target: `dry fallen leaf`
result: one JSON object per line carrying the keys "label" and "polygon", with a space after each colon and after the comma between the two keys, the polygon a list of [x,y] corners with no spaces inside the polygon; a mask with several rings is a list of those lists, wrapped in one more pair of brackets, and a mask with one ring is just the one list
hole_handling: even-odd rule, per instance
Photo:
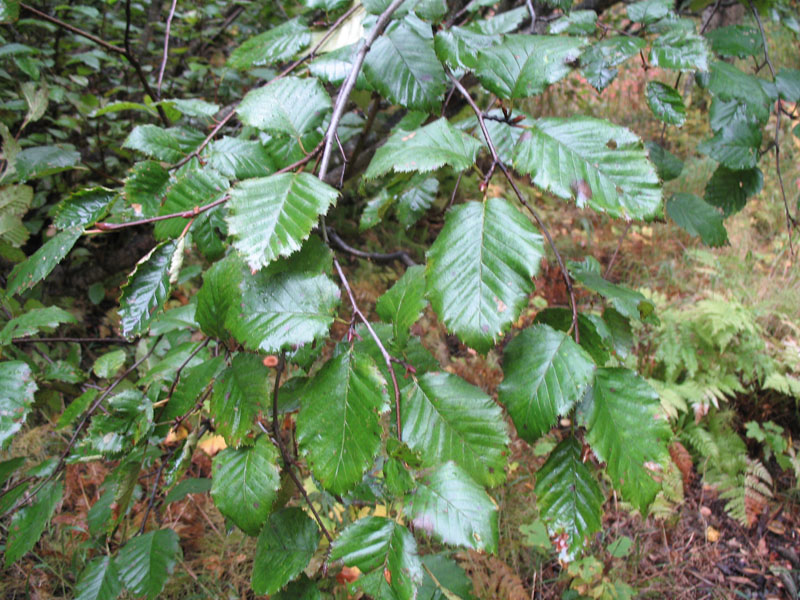
{"label": "dry fallen leaf", "polygon": [[204,451],[208,456],[212,457],[227,447],[227,445],[223,437],[218,435],[205,436],[198,444],[198,448]]}
{"label": "dry fallen leaf", "polygon": [[713,543],[717,542],[720,538],[720,532],[712,526],[708,526],[706,530],[706,537],[707,541]]}

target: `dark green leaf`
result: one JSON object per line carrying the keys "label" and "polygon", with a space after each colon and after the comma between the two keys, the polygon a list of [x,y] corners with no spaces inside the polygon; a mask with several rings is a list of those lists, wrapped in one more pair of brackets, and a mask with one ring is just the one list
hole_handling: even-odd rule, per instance
{"label": "dark green leaf", "polygon": [[479,50],[475,71],[482,84],[501,98],[507,99],[524,98],[540,94],[551,84],[558,81],[567,75],[576,64],[586,40],[582,38],[572,38],[564,36],[532,35],[506,35],[501,44]]}
{"label": "dark green leaf", "polygon": [[234,239],[233,245],[245,258],[252,271],[256,271],[281,256],[287,256],[299,250],[303,241],[307,239],[320,216],[326,214],[331,205],[335,203],[338,195],[337,190],[307,173],[285,173],[264,178],[252,179],[239,183],[232,189],[227,220],[229,231]]}
{"label": "dark green leaf", "polygon": [[40,489],[31,503],[14,513],[9,526],[5,546],[5,567],[7,568],[17,561],[35,546],[48,524],[54,512],[57,505],[62,500],[63,484],[56,482],[50,481]]}
{"label": "dark green leaf", "polygon": [[14,434],[20,430],[26,419],[34,402],[34,394],[37,390],[37,386],[34,380],[32,371],[28,365],[21,361],[6,361],[0,363],[0,449],[5,449]]}
{"label": "dark green leaf", "polygon": [[189,478],[181,481],[171,489],[164,499],[164,504],[168,504],[182,500],[191,494],[204,494],[210,491],[213,481],[209,478]]}
{"label": "dark green leaf", "polygon": [[25,261],[15,266],[8,277],[7,292],[10,295],[29,289],[39,282],[45,279],[50,273],[67,255],[80,237],[84,229],[79,226],[59,233],[43,245]]}
{"label": "dark green leaf", "polygon": [[[603,366],[609,360],[610,354],[605,339],[598,331],[595,323],[588,314],[578,313],[578,322],[580,345],[592,358],[597,366]],[[554,329],[564,332],[568,332],[572,326],[572,311],[565,308],[547,308],[537,313],[535,323],[540,323],[548,325]]]}
{"label": "dark green leaf", "polygon": [[[271,132],[284,133],[297,141],[321,124],[326,114],[331,108],[331,100],[320,82],[312,78],[285,77],[262,87],[250,91],[242,100],[236,110],[243,123]],[[307,152],[313,148],[306,148]]]}
{"label": "dark green leaf", "polygon": [[76,418],[85,411],[98,395],[99,391],[91,388],[78,397],[71,401],[57,421],[56,425],[56,429],[62,429],[73,423]]}
{"label": "dark green leaf", "polygon": [[551,23],[548,28],[548,33],[553,34],[559,34],[564,33],[576,35],[589,34],[593,33],[596,29],[597,13],[593,10],[575,10]]}
{"label": "dark green leaf", "polygon": [[675,223],[694,237],[699,236],[707,246],[716,247],[726,245],[728,238],[723,222],[723,215],[716,209],[694,194],[680,193],[672,196],[666,203],[666,212]]}
{"label": "dark green leaf", "polygon": [[269,371],[258,356],[245,353],[238,353],[234,356],[231,366],[224,370],[216,380],[210,406],[210,411],[216,425],[216,431],[224,437],[227,445],[236,448],[246,441],[255,424],[255,419],[259,412],[265,409],[270,394]]}
{"label": "dark green leaf", "polygon": [[575,198],[579,206],[588,205],[596,210],[605,211],[612,215],[636,218],[652,218],[661,208],[661,191],[657,176],[639,137],[628,130],[605,121],[587,117],[573,117],[568,119],[548,118],[540,119],[522,137],[515,150],[514,165],[519,171],[532,175],[534,184],[564,199]]}
{"label": "dark green leaf", "polygon": [[161,199],[165,192],[170,179],[169,172],[157,162],[148,160],[137,163],[133,167],[125,181],[123,193],[127,204],[135,208],[138,207],[137,212],[147,216],[155,216],[161,203]]}
{"label": "dark green leaf", "polygon": [[628,318],[639,320],[644,319],[654,311],[654,304],[640,293],[623,286],[611,283],[601,276],[599,263],[592,257],[587,257],[582,263],[570,262],[568,266],[571,274],[579,283],[610,300],[615,309]]}
{"label": "dark green leaf", "polygon": [[0,332],[0,346],[11,343],[12,339],[33,335],[43,329],[50,330],[63,323],[77,323],[77,319],[70,313],[56,306],[51,306],[44,308],[34,308],[7,322]]}
{"label": "dark green leaf", "polygon": [[0,23],[7,24],[15,22],[18,19],[19,15],[20,4],[18,0],[0,0]]}
{"label": "dark green leaf", "polygon": [[148,156],[167,162],[177,162],[194,149],[205,138],[204,134],[196,131],[178,127],[166,129],[150,124],[135,127],[123,144],[123,148],[128,148],[139,151]]}
{"label": "dark green leaf", "polygon": [[425,297],[425,279],[424,266],[414,266],[408,268],[402,277],[384,294],[377,300],[376,311],[383,321],[392,324],[394,339],[402,346],[407,339],[410,327],[419,319],[428,303]]}
{"label": "dark green leaf", "polygon": [[405,389],[402,397],[401,408],[403,441],[412,449],[419,452],[426,466],[435,466],[450,460],[454,462],[479,483],[486,486],[494,486],[505,480],[505,472],[508,438],[500,407],[480,389],[469,384],[457,376],[446,373],[428,373],[421,376]]}
{"label": "dark green leaf", "polygon": [[[21,220],[30,208],[34,197],[33,188],[27,185],[10,185],[0,187],[0,238],[17,248],[21,247],[27,240],[30,233]],[[3,144],[3,152],[7,160],[11,160],[7,144]]]}
{"label": "dark green leaf", "polygon": [[77,192],[58,205],[58,211],[54,219],[55,226],[60,229],[65,229],[92,224],[104,217],[116,196],[114,191],[101,187],[94,187]]}
{"label": "dark green leaf", "polygon": [[553,450],[545,463],[537,472],[535,491],[537,498],[537,506],[543,519],[547,524],[551,537],[566,535],[565,550],[560,558],[571,558],[584,546],[592,534],[601,530],[604,499],[598,484],[587,466],[582,460],[582,445],[571,435],[563,441]]}
{"label": "dark green leaf", "polygon": [[73,146],[66,144],[62,145],[40,146],[23,149],[16,155],[15,164],[18,178],[22,182],[50,175],[74,168],[81,162],[81,155]]}
{"label": "dark green leaf", "polygon": [[[227,179],[208,167],[201,170],[190,169],[184,172],[169,189],[163,204],[158,211],[159,215],[164,215],[188,211],[215,201],[221,198],[228,189],[229,183]],[[160,240],[179,237],[189,222],[186,218],[175,218],[164,220],[156,223],[154,232],[156,239]]]}
{"label": "dark green leaf", "polygon": [[[315,59],[309,65],[309,72],[315,77],[326,83],[336,86],[341,86],[351,70],[353,65],[354,56],[364,41],[348,45],[326,53]],[[360,70],[356,80],[356,90],[371,89],[362,70]]]}
{"label": "dark green leaf", "polygon": [[480,144],[475,138],[456,129],[444,117],[421,128],[410,132],[401,130],[391,136],[387,141],[375,154],[365,174],[366,178],[371,179],[392,171],[400,173],[413,171],[422,172],[434,171],[446,164],[459,172],[469,168],[474,164]]}
{"label": "dark green leaf", "polygon": [[226,448],[214,457],[212,465],[212,482],[211,495],[218,509],[248,535],[257,535],[268,518],[280,486],[280,478],[277,464],[278,452],[267,436],[262,434],[253,445],[238,449]]}
{"label": "dark green leaf", "polygon": [[233,51],[227,62],[228,66],[235,69],[243,70],[251,67],[268,65],[288,59],[311,43],[311,33],[307,26],[299,19],[293,19],[283,23],[247,40]]}
{"label": "dark green leaf", "polygon": [[588,82],[600,92],[611,83],[618,73],[615,67],[642,51],[646,45],[645,40],[637,37],[623,36],[617,36],[607,38],[593,44],[586,49],[581,56],[581,68]]}
{"label": "dark green leaf", "polygon": [[228,177],[239,180],[269,175],[275,170],[272,160],[264,146],[259,141],[249,141],[237,138],[224,137],[208,145],[205,155],[208,161],[208,165]]}
{"label": "dark green leaf", "polygon": [[483,353],[487,352],[519,316],[534,288],[532,278],[537,274],[543,253],[542,239],[530,221],[508,202],[497,197],[484,202],[470,202],[456,207],[447,213],[445,225],[427,255],[428,294],[433,308],[449,330],[458,335],[464,343]]}
{"label": "dark green leaf", "polygon": [[792,69],[780,69],[777,74],[775,81],[781,99],[794,103],[800,102],[800,70]]}
{"label": "dark green leaf", "polygon": [[758,153],[762,139],[762,133],[760,127],[756,124],[737,118],[717,132],[713,137],[698,144],[697,149],[709,156],[731,170],[753,170],[758,162]]}
{"label": "dark green leaf", "polygon": [[665,182],[675,179],[681,174],[684,164],[680,159],[655,142],[645,142],[649,159],[653,162],[660,179]]}
{"label": "dark green leaf", "polygon": [[[0,486],[3,486],[13,473],[15,471],[26,462],[26,458],[21,456],[19,457],[13,458],[0,462]],[[0,372],[2,371],[2,367],[0,367]],[[1,510],[0,514],[4,514]]]}
{"label": "dark green leaf", "polygon": [[407,229],[416,223],[420,218],[434,203],[439,187],[438,179],[432,177],[426,178],[422,175],[417,175],[411,178],[410,186],[396,196],[396,212],[398,220],[403,227]]}
{"label": "dark green leaf", "polygon": [[710,78],[708,86],[710,91],[717,97],[725,101],[735,100],[744,104],[747,108],[748,114],[754,116],[761,123],[765,122],[769,116],[770,106],[770,99],[757,77],[745,73],[734,66],[718,60],[711,65]]}
{"label": "dark green leaf", "polygon": [[140,261],[128,280],[127,284],[123,286],[119,312],[121,331],[126,337],[144,333],[155,312],[161,308],[166,300],[170,289],[170,269],[174,254],[179,248],[178,241],[167,241],[158,245]]}
{"label": "dark green leaf", "polygon": [[626,8],[628,18],[632,21],[648,24],[653,23],[667,16],[674,9],[674,3],[670,0],[643,0],[630,4]]}
{"label": "dark green leaf", "polygon": [[665,417],[657,413],[659,406],[659,397],[646,381],[628,369],[614,368],[603,368],[596,371],[592,395],[588,395],[579,412],[579,421],[587,430],[586,438],[598,458],[605,462],[614,487],[621,490],[624,498],[635,506],[644,515],[661,486],[653,478],[652,473],[659,470],[667,454],[666,441],[672,433]]}
{"label": "dark green leaf", "polygon": [[200,364],[185,369],[177,385],[164,410],[161,421],[166,421],[174,419],[185,414],[195,406],[202,393],[217,376],[224,364],[224,357],[219,356],[208,360],[203,360]]}
{"label": "dark green leaf", "polygon": [[404,510],[417,530],[423,530],[445,543],[496,554],[498,541],[497,516],[497,507],[481,486],[474,482],[467,473],[452,462],[446,462],[427,475],[407,500]]}
{"label": "dark green leaf", "polygon": [[763,186],[763,175],[759,168],[740,170],[732,170],[720,164],[707,184],[704,196],[706,202],[711,205],[722,209],[724,216],[727,217],[738,212],[744,208],[748,197],[758,194]]}
{"label": "dark green leaf", "polygon": [[[448,600],[446,593],[455,594],[455,598],[450,597],[450,600],[472,600],[472,593],[473,585],[471,580],[455,560],[443,553],[426,555],[421,558],[425,568],[424,578],[418,592],[417,600]],[[436,583],[431,576],[431,572],[436,579]]]}
{"label": "dark green leaf", "polygon": [[126,359],[125,350],[119,349],[104,354],[97,358],[94,363],[92,369],[97,376],[101,378],[105,378],[115,374],[124,364]]}
{"label": "dark green leaf", "polygon": [[252,589],[257,594],[274,594],[303,571],[307,567],[319,544],[320,532],[316,522],[301,509],[296,507],[283,509],[271,515],[258,537],[254,560],[252,579]]}
{"label": "dark green leaf", "polygon": [[101,556],[90,561],[81,573],[75,587],[75,600],[115,600],[122,591],[122,586],[116,565],[109,556]]}
{"label": "dark green leaf", "polygon": [[182,558],[182,553],[178,536],[172,529],[161,529],[131,538],[120,550],[115,560],[115,564],[119,573],[120,578],[128,591],[137,596],[145,596],[150,600],[158,597],[163,589],[167,579],[174,569],[176,562]]}
{"label": "dark green leaf", "polygon": [[211,337],[223,340],[230,337],[225,324],[229,313],[241,300],[240,286],[243,279],[243,265],[234,254],[217,262],[203,273],[203,285],[197,296],[197,302],[196,319],[202,331]]}
{"label": "dark green leaf", "polygon": [[359,520],[348,526],[333,544],[330,559],[342,561],[345,565],[358,567],[363,573],[351,586],[359,588],[377,600],[415,600],[416,591],[422,580],[422,569],[413,535],[404,527],[395,521],[382,517],[370,516]]}
{"label": "dark green leaf", "polygon": [[446,89],[447,79],[443,68],[434,51],[432,35],[429,28],[425,32],[425,25],[418,21],[419,25],[415,26],[411,21],[412,16],[395,26],[390,28],[376,40],[366,57],[364,64],[364,73],[371,86],[392,103],[411,109],[437,112]]}
{"label": "dark green leaf", "polygon": [[704,35],[711,42],[712,50],[719,55],[730,57],[746,58],[750,56],[755,56],[763,52],[763,44],[758,28],[742,25],[730,25],[713,29]]}
{"label": "dark green leaf", "polygon": [[685,71],[697,70],[702,71],[708,71],[708,49],[705,39],[692,31],[681,29],[673,29],[656,38],[651,47],[650,61],[653,65],[663,68]]}
{"label": "dark green leaf", "polygon": [[591,380],[595,367],[590,355],[566,334],[544,325],[536,325],[519,333],[506,347],[503,360],[504,378],[498,390],[500,401],[509,411],[520,437],[532,443],[556,424],[558,417],[566,415],[582,397]]}
{"label": "dark green leaf", "polygon": [[647,83],[646,94],[648,105],[653,113],[662,121],[668,124],[681,125],[684,123],[686,116],[686,110],[681,96],[674,88],[659,82],[651,81]]}
{"label": "dark green leaf", "polygon": [[370,356],[355,353],[351,348],[327,362],[304,387],[301,408],[297,418],[297,439],[300,449],[308,456],[310,469],[326,488],[336,494],[342,494],[352,489],[362,478],[367,469],[372,465],[379,448],[381,429],[378,415],[386,408],[388,401],[386,382]]}

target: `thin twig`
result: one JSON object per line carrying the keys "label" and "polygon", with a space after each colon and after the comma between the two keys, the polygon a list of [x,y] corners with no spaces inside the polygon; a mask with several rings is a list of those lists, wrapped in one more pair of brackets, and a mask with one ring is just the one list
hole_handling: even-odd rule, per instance
{"label": "thin twig", "polygon": [[531,18],[531,23],[529,28],[529,32],[534,35],[535,31],[535,28],[537,17],[533,4],[532,0],[526,0],[526,5],[530,14]]}
{"label": "thin twig", "polygon": [[157,82],[157,91],[158,99],[161,99],[161,92],[163,77],[168,59],[171,24],[174,17],[175,9],[176,11],[177,0],[172,0],[172,3],[166,23],[163,51],[163,55],[159,71]]}
{"label": "thin twig", "polygon": [[524,197],[507,167],[500,158],[486,126],[482,112],[464,86],[448,70],[448,76],[470,106],[475,114],[493,160],[503,173],[521,204],[531,213],[540,229],[543,233],[555,256],[569,295],[572,312],[572,330],[577,343],[579,340],[577,304],[571,279],[560,254],[556,247],[549,231],[538,214]]}
{"label": "thin twig", "polygon": [[[781,116],[780,106],[781,100],[779,95],[777,102],[775,133],[774,139],[776,172],[777,174],[783,202],[784,204],[790,254],[794,259],[793,237],[794,229],[797,225],[796,219],[791,215],[784,185],[780,163],[780,147],[779,143]],[[765,61],[770,71],[774,82],[776,79],[776,72],[770,58],[767,39],[760,16],[752,0],[747,0],[759,28],[763,44]]]}
{"label": "thin twig", "polygon": [[623,231],[618,240],[618,242],[614,252],[607,266],[604,276],[604,278],[608,279],[609,275],[616,260],[622,244],[629,230],[632,225],[632,221],[628,221]]}
{"label": "thin twig", "polygon": [[122,338],[114,337],[102,338],[80,337],[24,337],[12,339],[12,343],[16,344],[39,343],[55,343],[59,342],[72,343],[89,343],[112,344],[131,344],[135,342]]}
{"label": "thin twig", "polygon": [[120,223],[98,222],[93,226],[100,231],[87,230],[86,233],[96,233],[106,231],[111,231],[131,227],[148,224],[175,218],[193,219],[198,215],[226,202],[230,196],[225,196],[208,204],[184,211],[137,220]]}
{"label": "thin twig", "polygon": [[331,227],[327,227],[327,233],[330,241],[336,246],[342,250],[357,257],[380,262],[390,262],[398,260],[409,266],[414,266],[417,264],[406,251],[402,250],[390,253],[375,253],[359,250],[347,244]]}

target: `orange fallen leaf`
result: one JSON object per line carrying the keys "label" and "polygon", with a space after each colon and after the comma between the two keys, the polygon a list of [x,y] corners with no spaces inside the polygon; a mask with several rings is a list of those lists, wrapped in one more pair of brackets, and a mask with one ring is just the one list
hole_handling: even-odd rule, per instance
{"label": "orange fallen leaf", "polygon": [[208,456],[212,457],[227,447],[227,445],[223,437],[218,435],[204,437],[198,444],[198,448],[204,451]]}

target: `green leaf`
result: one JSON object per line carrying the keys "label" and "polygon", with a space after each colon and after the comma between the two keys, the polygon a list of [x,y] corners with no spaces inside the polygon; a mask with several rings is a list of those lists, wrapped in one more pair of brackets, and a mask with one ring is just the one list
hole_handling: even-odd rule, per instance
{"label": "green leaf", "polygon": [[85,189],[73,194],[67,199],[58,205],[58,210],[54,219],[55,226],[60,229],[66,229],[79,226],[83,227],[92,224],[101,219],[106,215],[112,202],[116,197],[116,193],[112,190],[101,187]]}
{"label": "green leaf", "polygon": [[425,296],[425,275],[423,266],[418,265],[408,268],[402,277],[385,293],[377,300],[376,311],[383,321],[392,324],[393,337],[401,346],[407,340],[410,328],[419,318],[427,305],[427,300]]}
{"label": "green leaf", "polygon": [[445,324],[448,330],[454,333],[466,344],[483,353],[488,351],[519,316],[534,288],[532,278],[536,276],[543,253],[542,239],[529,220],[504,199],[492,198],[485,202],[470,202],[456,207],[447,213],[444,227],[427,254],[428,293],[433,309]]}
{"label": "green leaf", "polygon": [[590,355],[567,335],[546,325],[535,325],[519,333],[505,348],[503,362],[504,378],[498,390],[500,402],[508,409],[520,437],[531,443],[547,432],[557,423],[558,417],[566,415],[582,397],[591,380],[595,367]]}
{"label": "green leaf", "polygon": [[[26,461],[26,457],[22,456],[9,459],[8,460],[0,461],[0,486],[4,485],[5,483],[18,468],[24,465]],[[1,515],[4,511],[0,511]]]}
{"label": "green leaf", "polygon": [[396,196],[396,212],[398,220],[403,227],[407,229],[416,223],[421,217],[435,202],[439,186],[438,180],[432,177],[426,178],[422,175],[416,175],[411,178],[409,187]]}
{"label": "green leaf", "polygon": [[417,488],[407,499],[404,509],[405,513],[412,521],[416,529],[425,531],[447,544],[470,548],[477,551],[497,552],[498,539],[497,518],[497,507],[481,486],[474,482],[465,471],[452,462],[446,462],[424,478]]}
{"label": "green leaf", "polygon": [[711,138],[698,144],[697,149],[701,152],[706,154],[729,169],[734,170],[751,170],[755,168],[758,161],[758,154],[762,139],[762,131],[758,125],[736,117],[732,122],[726,125]]}
{"label": "green leaf", "polygon": [[168,99],[161,102],[165,106],[173,107],[185,116],[194,117],[212,117],[220,111],[220,107],[216,104],[211,103],[201,99]]}
{"label": "green leaf", "polygon": [[61,145],[40,146],[23,149],[16,156],[15,163],[18,179],[22,182],[43,177],[74,168],[81,162],[81,155],[72,145],[65,144]]}
{"label": "green leaf", "polygon": [[77,417],[84,412],[95,399],[100,392],[96,389],[90,388],[69,403],[62,414],[59,418],[56,424],[56,429],[60,430],[72,424]]}
{"label": "green leaf", "polygon": [[675,179],[680,176],[684,165],[680,159],[655,142],[646,142],[645,144],[649,158],[653,163],[659,178],[665,182]]}
{"label": "green leaf", "polygon": [[666,209],[667,213],[677,225],[694,237],[700,236],[704,244],[713,247],[724,246],[728,241],[727,233],[723,223],[723,215],[716,209],[694,194],[680,193],[672,196],[666,203]]}
{"label": "green leaf", "polygon": [[215,382],[211,400],[210,411],[216,425],[216,431],[225,438],[227,445],[236,448],[247,441],[248,435],[254,426],[256,417],[261,410],[265,410],[270,393],[269,384],[269,370],[256,355],[244,353],[236,353],[233,358],[231,366],[224,370]]}
{"label": "green leaf", "polygon": [[734,66],[718,60],[711,65],[710,76],[708,88],[715,96],[724,101],[734,100],[744,104],[747,108],[748,115],[755,117],[759,122],[765,123],[769,115],[771,102],[763,87],[759,78],[745,73]]}
{"label": "green leaf", "polygon": [[9,275],[6,292],[10,295],[30,289],[36,284],[46,278],[50,273],[67,255],[80,237],[83,231],[83,227],[75,227],[59,233],[49,240],[25,261],[16,265]]}
{"label": "green leaf", "polygon": [[673,11],[674,3],[670,0],[643,0],[630,4],[626,8],[628,18],[632,21],[647,24],[653,23],[665,17]]}
{"label": "green leaf", "polygon": [[496,486],[504,480],[507,450],[509,440],[500,407],[480,389],[469,384],[457,376],[446,373],[427,373],[414,380],[404,391],[401,403],[402,439],[411,449],[420,453],[424,466],[436,466],[446,461],[453,461],[479,483],[486,486]]}
{"label": "green leaf", "polygon": [[599,263],[592,257],[588,257],[581,263],[569,261],[568,267],[571,274],[579,283],[611,301],[615,309],[628,318],[638,320],[644,319],[654,311],[654,304],[640,293],[623,286],[611,283],[601,276]]}
{"label": "green leaf", "polygon": [[551,23],[548,28],[548,34],[556,34],[565,33],[574,35],[589,34],[593,33],[596,29],[597,13],[593,10],[576,10],[566,15],[565,15]]}
{"label": "green leaf", "polygon": [[253,592],[259,595],[266,594],[272,595],[297,576],[307,567],[319,544],[320,532],[316,522],[301,509],[296,507],[290,507],[281,510],[271,515],[258,537],[251,580]]}
{"label": "green leaf", "polygon": [[0,23],[7,24],[15,22],[19,16],[19,12],[20,4],[18,0],[0,0]]}
{"label": "green leaf", "polygon": [[204,494],[210,491],[212,484],[212,480],[208,478],[188,478],[181,481],[171,489],[164,499],[164,504],[168,504],[182,500],[191,494]]}
{"label": "green leaf", "polygon": [[0,363],[0,449],[5,449],[14,434],[20,430],[30,411],[34,401],[34,393],[38,390],[31,369],[27,364],[21,361],[5,361]]}
{"label": "green leaf", "polygon": [[137,211],[145,216],[155,216],[161,203],[161,199],[167,188],[170,177],[169,172],[157,162],[148,160],[137,163],[133,167],[125,181],[123,193],[128,206],[139,207]]}
{"label": "green leaf", "polygon": [[[17,248],[23,245],[29,237],[29,232],[22,222],[22,218],[30,209],[34,196],[32,187],[25,185],[11,185],[0,187],[0,237]],[[11,161],[9,154],[4,145],[3,150],[6,160]]]}
{"label": "green leaf", "polygon": [[81,573],[75,587],[75,600],[115,600],[122,591],[122,586],[116,565],[109,556],[100,556],[89,562]]}
{"label": "green leaf", "polygon": [[559,558],[572,558],[587,542],[591,535],[601,529],[602,523],[604,497],[593,475],[587,466],[581,459],[582,447],[576,438],[569,436],[553,450],[545,463],[537,472],[535,489],[537,504],[542,519],[546,522],[551,537],[564,535],[566,550]]}
{"label": "green leaf", "polygon": [[775,81],[780,98],[789,102],[795,103],[800,102],[800,70],[783,68],[779,70],[776,76]]}
{"label": "green leaf", "polygon": [[178,127],[166,129],[153,125],[148,124],[135,127],[123,144],[123,148],[127,148],[139,151],[146,155],[162,161],[173,163],[180,161],[200,144],[205,136],[201,133],[196,131]]}
{"label": "green leaf", "polygon": [[[454,559],[449,557],[447,553],[429,554],[421,557],[425,568],[424,578],[418,592],[417,600],[472,600],[473,583],[465,572]],[[436,578],[435,583],[430,573]]]}
{"label": "green leaf", "polygon": [[115,564],[125,588],[135,596],[145,596],[150,600],[158,597],[163,589],[168,578],[174,569],[175,565],[182,557],[182,553],[178,535],[171,529],[161,529],[131,538],[120,550],[115,560]]}
{"label": "green leaf", "polygon": [[411,21],[414,17],[409,18],[390,28],[376,40],[366,57],[363,68],[367,80],[372,87],[393,104],[398,104],[409,109],[437,112],[441,104],[441,100],[447,87],[447,78],[443,68],[434,51],[432,35],[429,28],[425,31],[425,24],[415,26]]}
{"label": "green leaf", "polygon": [[210,337],[224,340],[228,338],[229,334],[225,324],[228,314],[241,300],[240,286],[243,280],[242,264],[234,254],[217,262],[203,273],[203,285],[197,296],[197,302],[196,319],[203,332]]}
{"label": "green leaf", "polygon": [[70,313],[56,306],[32,309],[9,321],[0,332],[0,346],[11,343],[12,339],[29,336],[38,332],[42,329],[52,329],[63,323],[78,323],[77,319]]}
{"label": "green leaf", "polygon": [[[606,340],[600,334],[594,321],[587,314],[578,313],[578,322],[580,345],[592,358],[597,366],[603,366],[609,359],[610,355]],[[535,323],[545,324],[559,331],[568,332],[572,326],[572,313],[570,309],[553,307],[539,311],[536,316]]]}
{"label": "green leaf", "polygon": [[259,141],[249,141],[237,138],[223,137],[209,145],[205,153],[208,165],[228,177],[239,180],[268,175],[275,171],[272,159],[264,146]]}
{"label": "green leaf", "polygon": [[168,296],[170,289],[170,269],[174,254],[180,250],[178,241],[173,240],[160,243],[143,258],[138,262],[136,267],[129,277],[127,283],[122,289],[119,312],[120,318],[120,328],[123,335],[129,337],[145,332],[155,313],[162,307]]}
{"label": "green leaf", "polygon": [[[503,122],[504,116],[500,109],[494,109],[487,112],[488,119],[484,122],[500,159],[507,164],[512,164],[514,148],[525,131],[534,124],[534,120],[523,113],[515,112],[516,117],[522,119],[514,124]],[[472,116],[459,123],[459,127],[466,131],[479,131],[479,125],[476,117]]]}
{"label": "green leaf", "polygon": [[758,28],[742,25],[730,25],[713,29],[704,35],[711,43],[712,50],[721,56],[730,57],[746,58],[750,56],[755,56],[763,52],[763,43]]}
{"label": "green leaf", "polygon": [[538,35],[523,35],[506,35],[501,44],[478,50],[478,56],[475,74],[484,86],[499,97],[505,99],[525,98],[541,94],[549,85],[558,81],[567,75],[577,63],[582,49],[587,43],[585,39],[562,36]]}
{"label": "green leaf", "polygon": [[653,66],[684,71],[689,71],[693,70],[708,71],[708,49],[705,39],[692,31],[677,28],[671,30],[655,39],[651,47],[649,59]]}
{"label": "green leaf", "polygon": [[420,172],[434,171],[447,164],[457,171],[462,171],[471,167],[474,163],[481,144],[473,137],[456,129],[444,117],[412,132],[401,130],[392,135],[383,146],[377,150],[365,174],[366,179],[371,179],[393,171],[398,173],[415,171]]}
{"label": "green leaf", "polygon": [[579,423],[587,428],[586,439],[599,459],[606,462],[609,475],[615,488],[644,515],[660,489],[660,484],[653,479],[651,471],[660,469],[659,465],[667,454],[666,441],[672,434],[665,417],[657,413],[660,404],[658,394],[640,377],[628,369],[616,368],[603,368],[596,371],[593,390],[579,410]]}
{"label": "green leaf", "polygon": [[234,50],[226,64],[233,69],[244,70],[254,66],[263,66],[286,60],[290,58],[311,43],[311,33],[307,26],[299,19],[295,18],[256,36],[250,38]]}
{"label": "green leaf", "polygon": [[[340,291],[326,275],[316,275],[306,269],[298,268],[275,272],[271,266],[254,275],[242,273],[240,289],[226,290],[232,300],[225,321],[225,326],[237,340],[251,350],[267,353],[274,353],[291,346],[299,346],[327,334],[333,319],[333,312],[340,299]],[[285,263],[276,262],[277,268],[286,267]]]}
{"label": "green leaf", "polygon": [[94,363],[92,369],[97,376],[101,378],[106,378],[113,375],[124,365],[126,358],[126,354],[124,350],[120,349],[106,353],[97,358]]}
{"label": "green leaf", "polygon": [[614,79],[619,72],[615,67],[642,51],[646,45],[646,41],[642,38],[626,36],[615,36],[594,43],[583,52],[580,59],[582,70],[588,82],[599,91],[604,90]]}
{"label": "green leaf", "polygon": [[522,137],[515,151],[514,166],[519,171],[532,176],[535,185],[564,199],[576,198],[579,208],[587,204],[595,210],[607,212],[612,215],[633,218],[652,218],[661,208],[661,191],[657,176],[640,139],[629,130],[598,119],[576,116],[568,119],[552,118],[539,119]]}
{"label": "green leaf", "polygon": [[341,560],[345,565],[358,567],[363,574],[350,586],[362,590],[376,600],[415,600],[416,591],[422,580],[422,569],[413,535],[404,527],[395,521],[382,517],[369,516],[350,524],[333,544],[330,559],[334,561]]}
{"label": "green leaf", "polygon": [[297,441],[302,452],[306,455],[312,472],[325,488],[336,494],[344,494],[360,482],[365,472],[373,463],[380,446],[381,428],[378,415],[386,408],[388,400],[386,382],[372,358],[349,349],[328,361],[303,388],[303,398],[297,420]]}
{"label": "green leaf", "polygon": [[162,421],[168,421],[185,414],[196,404],[201,394],[209,385],[222,369],[224,362],[222,355],[212,359],[204,360],[199,364],[184,371],[162,415]]}
{"label": "green leaf", "polygon": [[258,534],[269,515],[280,486],[280,478],[277,464],[278,452],[267,436],[263,435],[256,439],[255,444],[237,449],[227,448],[214,457],[212,464],[212,484],[211,495],[217,508],[247,534],[254,536]]}
{"label": "green leaf", "polygon": [[[318,80],[311,78],[285,77],[262,87],[253,90],[246,94],[236,110],[243,123],[267,131],[287,134],[297,141],[321,124],[326,114],[332,107],[330,98]],[[305,148],[309,151],[313,148]]]}
{"label": "green leaf", "polygon": [[732,170],[720,164],[706,185],[704,197],[706,202],[711,205],[720,208],[726,218],[740,211],[745,207],[748,197],[758,194],[763,186],[763,174],[757,167],[743,170]]}
{"label": "green leaf", "polygon": [[686,110],[681,96],[674,88],[659,82],[651,81],[647,83],[646,96],[648,105],[653,113],[663,122],[680,126],[684,123],[686,116]]}
{"label": "green leaf", "polygon": [[8,534],[5,545],[5,568],[9,567],[21,558],[35,546],[48,524],[54,512],[57,505],[62,500],[63,487],[61,483],[51,481],[43,485],[31,503],[14,513],[8,529]]}
{"label": "green leaf", "polygon": [[[187,211],[213,202],[221,198],[228,189],[229,183],[227,179],[209,168],[186,170],[169,189],[163,204],[158,211],[158,215],[164,215]],[[180,237],[189,221],[184,218],[176,218],[160,221],[155,224],[154,234],[157,240]]]}
{"label": "green leaf", "polygon": [[308,173],[285,173],[264,178],[246,180],[236,185],[231,192],[227,221],[230,234],[234,239],[233,245],[246,259],[252,271],[256,271],[281,256],[287,256],[299,250],[303,241],[308,238],[320,216],[326,214],[331,205],[335,204],[338,194],[337,190]]}

